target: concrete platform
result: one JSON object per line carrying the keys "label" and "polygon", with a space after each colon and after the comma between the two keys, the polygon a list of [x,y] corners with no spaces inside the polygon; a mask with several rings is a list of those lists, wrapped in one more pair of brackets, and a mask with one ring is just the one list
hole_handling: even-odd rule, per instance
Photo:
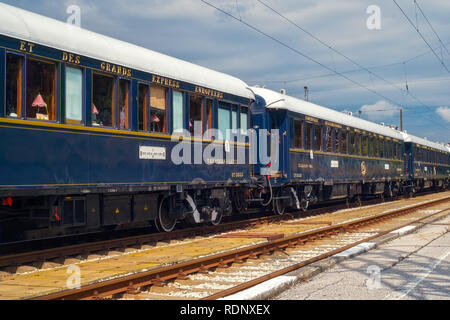
{"label": "concrete platform", "polygon": [[417,299],[421,300],[436,299],[450,299],[450,215],[443,218],[431,218],[424,222],[403,228],[374,240],[369,243],[365,243],[329,258],[281,277],[276,278],[226,298],[223,300],[259,300],[263,299],[286,300],[302,300],[306,299],[321,300],[374,300]]}

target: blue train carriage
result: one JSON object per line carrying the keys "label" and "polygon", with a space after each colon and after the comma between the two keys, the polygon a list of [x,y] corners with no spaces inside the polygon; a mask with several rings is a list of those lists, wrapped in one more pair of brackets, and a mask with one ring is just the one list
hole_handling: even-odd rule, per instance
{"label": "blue train carriage", "polygon": [[450,183],[450,154],[448,146],[423,139],[407,133],[403,133],[405,144],[405,156],[407,160],[406,168],[408,180],[405,186],[407,193],[412,195],[417,192],[429,189],[447,189]]}
{"label": "blue train carriage", "polygon": [[[225,143],[227,128],[247,130],[250,121],[249,106],[254,97],[245,83],[233,77],[117,40],[0,3],[0,171],[0,237],[17,240],[84,232],[125,225],[129,226],[146,225],[153,220],[161,230],[171,231],[179,220],[219,223],[223,214],[231,214],[231,199],[234,186],[250,184],[251,166],[224,161],[222,154],[232,149],[248,154],[248,140]],[[224,136],[209,132],[217,127]],[[185,138],[172,137],[181,133]]]}
{"label": "blue train carriage", "polygon": [[280,155],[280,175],[279,184],[282,191],[277,192],[286,196],[291,195],[290,199],[280,200],[284,205],[275,202],[274,206],[291,206],[306,210],[312,202],[371,196],[395,195],[399,193],[405,177],[403,170],[403,138],[401,134],[389,128],[295,98],[279,92],[257,87],[252,87],[256,97],[256,105],[261,114],[265,112],[267,125],[281,130]]}

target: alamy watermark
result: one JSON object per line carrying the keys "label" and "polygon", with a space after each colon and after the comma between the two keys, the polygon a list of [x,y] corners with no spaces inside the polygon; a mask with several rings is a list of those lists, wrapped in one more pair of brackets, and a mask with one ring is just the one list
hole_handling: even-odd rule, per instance
{"label": "alamy watermark", "polygon": [[[257,131],[253,129],[248,129],[245,133],[240,130],[228,129],[224,132],[216,129],[209,129],[202,135],[202,124],[199,120],[194,123],[194,135],[186,130],[175,131],[172,135],[172,142],[179,142],[172,150],[171,155],[171,160],[175,165],[208,164],[206,165],[221,164],[236,164],[240,165],[255,164],[270,165],[270,171],[262,174],[268,174],[279,171],[279,159],[280,133],[278,129],[274,129],[270,131],[263,129]],[[203,147],[204,141],[210,141],[209,145]],[[247,154],[245,146],[249,145],[249,153]]]}
{"label": "alamy watermark", "polygon": [[67,7],[66,12],[69,15],[67,19],[67,24],[73,25],[79,27],[81,27],[81,8],[77,5],[71,5]]}
{"label": "alamy watermark", "polygon": [[72,290],[81,288],[81,270],[78,266],[74,265],[70,265],[68,268],[66,273],[71,275],[67,278],[66,285],[67,289]]}
{"label": "alamy watermark", "polygon": [[369,16],[366,23],[368,29],[371,30],[381,30],[381,9],[379,6],[375,5],[371,5],[367,8],[366,12]]}
{"label": "alamy watermark", "polygon": [[366,285],[369,290],[377,290],[381,288],[381,273],[382,269],[378,266],[376,265],[372,265],[367,268],[367,272],[366,272],[369,276],[369,277],[366,281]]}

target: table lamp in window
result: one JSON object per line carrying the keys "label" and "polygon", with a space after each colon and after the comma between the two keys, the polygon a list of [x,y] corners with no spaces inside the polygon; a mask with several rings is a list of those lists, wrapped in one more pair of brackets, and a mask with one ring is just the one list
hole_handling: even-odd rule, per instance
{"label": "table lamp in window", "polygon": [[99,112],[97,108],[94,103],[92,103],[92,107],[93,121],[93,125],[97,126],[101,125],[97,122],[97,115],[99,115]]}
{"label": "table lamp in window", "polygon": [[[40,93],[39,93],[34,100],[32,104],[32,107],[37,107],[38,109],[36,113],[36,119],[41,120],[49,120],[48,113],[48,109],[47,105],[43,99]],[[42,108],[45,107],[47,113],[46,115],[41,113],[40,112],[40,108]]]}

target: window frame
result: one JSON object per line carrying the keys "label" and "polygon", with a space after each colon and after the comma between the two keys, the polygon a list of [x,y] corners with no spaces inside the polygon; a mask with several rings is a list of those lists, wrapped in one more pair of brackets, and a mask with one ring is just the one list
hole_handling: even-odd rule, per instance
{"label": "window frame", "polygon": [[[148,100],[147,119],[148,123],[147,128],[148,128],[148,132],[153,133],[167,134],[169,130],[168,131],[169,117],[169,96],[171,92],[168,88],[161,86],[149,84],[148,87]],[[162,131],[156,131],[152,130],[151,114],[152,112],[163,111],[158,108],[152,107],[151,102],[151,96],[152,88],[156,88],[163,89],[165,93],[165,109],[163,129]],[[183,105],[182,107],[183,113],[182,117],[183,131],[186,124],[185,124],[186,104],[184,91],[172,90],[172,113],[173,111],[173,92],[178,92],[182,93],[182,99]],[[173,127],[173,122],[172,125]]]}
{"label": "window frame", "polygon": [[[85,91],[86,85],[86,72],[85,68],[65,63],[64,66],[65,83],[64,90],[64,123],[71,125],[75,125],[84,126],[86,122],[86,89]],[[79,70],[81,71],[81,77],[82,81],[81,85],[82,97],[81,109],[82,119],[81,121],[75,120],[69,120],[67,117],[67,69],[69,68]]]}
{"label": "window frame", "polygon": [[[94,122],[92,118],[92,126],[94,127],[111,129],[115,129],[116,127],[116,120],[117,90],[117,80],[115,76],[110,74],[98,71],[94,71],[91,75],[91,82],[92,86],[91,97],[91,105],[94,105],[94,78],[95,76],[99,76],[106,77],[112,79],[113,86],[112,89],[112,103],[111,110],[112,108],[111,119],[111,126],[98,125],[94,125]],[[93,115],[93,110],[91,110],[91,111]]]}
{"label": "window frame", "polygon": [[[5,84],[4,91],[4,117],[12,119],[26,119],[26,60],[27,58],[25,54],[15,51],[5,50],[5,63],[4,67],[5,72],[4,77]],[[17,113],[17,117],[10,116],[7,109],[7,60],[8,54],[14,55],[22,58],[21,69],[20,102],[19,106],[18,104],[19,113]]]}
{"label": "window frame", "polygon": [[[58,89],[60,82],[60,62],[56,62],[49,59],[33,56],[25,55],[25,75],[24,79],[25,85],[25,101],[23,111],[23,115],[22,119],[25,119],[29,121],[33,121],[53,123],[57,123],[59,116],[59,104],[61,92]],[[35,118],[28,118],[27,115],[28,108],[27,107],[27,95],[28,91],[27,82],[29,74],[28,62],[33,61],[55,66],[54,76],[55,76],[53,85],[54,95],[53,99],[54,107],[54,120],[42,120]]]}
{"label": "window frame", "polygon": [[[171,90],[170,94],[171,96],[170,115],[171,113],[171,133],[179,133],[184,132],[186,125],[185,121],[186,115],[186,100],[185,95],[186,97],[186,91],[182,90]],[[181,105],[182,116],[181,114],[182,122],[182,128],[175,129],[174,124],[175,119],[174,114],[175,116],[174,110],[175,112],[174,105],[174,98],[176,93],[180,93],[181,95],[182,107]]]}

